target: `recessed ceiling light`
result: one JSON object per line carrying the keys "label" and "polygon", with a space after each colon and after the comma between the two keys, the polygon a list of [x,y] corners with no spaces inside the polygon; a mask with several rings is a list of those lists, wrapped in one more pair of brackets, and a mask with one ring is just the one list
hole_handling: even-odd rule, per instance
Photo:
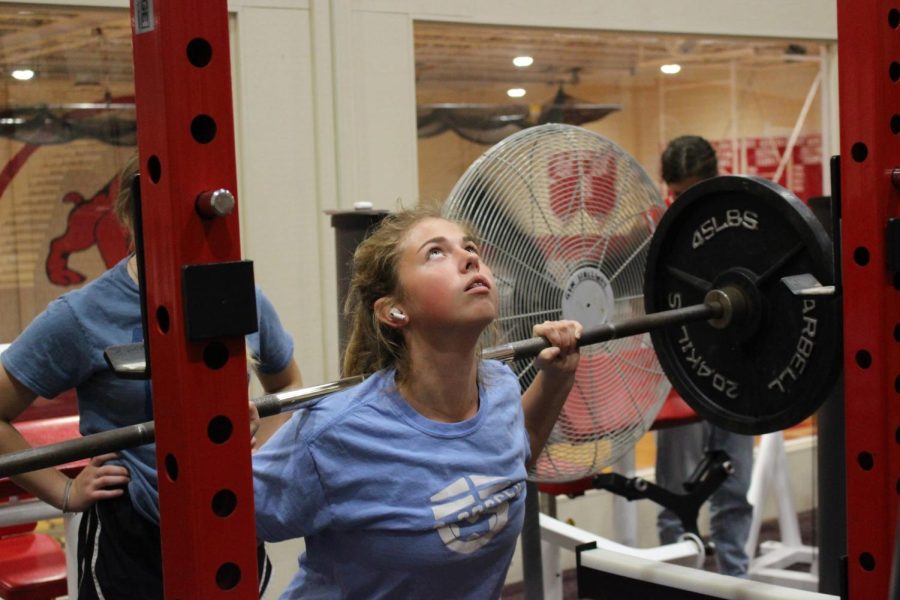
{"label": "recessed ceiling light", "polygon": [[677,64],[665,64],[660,66],[660,71],[665,74],[671,75],[679,73],[681,70],[681,65]]}
{"label": "recessed ceiling light", "polygon": [[15,79],[22,81],[26,81],[32,79],[36,73],[31,69],[16,69],[11,72],[11,76]]}
{"label": "recessed ceiling light", "polygon": [[526,90],[522,88],[512,88],[507,91],[507,96],[514,98],[520,98],[526,95]]}
{"label": "recessed ceiling light", "polygon": [[513,64],[517,67],[527,67],[533,64],[534,60],[531,56],[518,56],[513,59]]}

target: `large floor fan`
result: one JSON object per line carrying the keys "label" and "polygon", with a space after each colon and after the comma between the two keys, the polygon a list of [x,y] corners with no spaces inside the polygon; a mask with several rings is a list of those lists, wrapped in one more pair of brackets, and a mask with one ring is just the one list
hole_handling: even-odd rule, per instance
{"label": "large floor fan", "polygon": [[[499,142],[473,163],[453,189],[443,209],[445,215],[470,222],[482,237],[482,253],[496,276],[500,300],[500,320],[490,345],[530,338],[533,324],[563,318],[579,320],[586,327],[643,314],[642,285],[649,240],[665,207],[655,185],[636,161],[610,141],[588,130],[571,125],[549,124],[526,129]],[[530,479],[541,482],[571,481],[596,474],[624,455],[648,429],[659,410],[670,387],[656,359],[648,335],[630,337],[583,348],[576,384]],[[532,360],[512,363],[524,389],[536,376]]]}

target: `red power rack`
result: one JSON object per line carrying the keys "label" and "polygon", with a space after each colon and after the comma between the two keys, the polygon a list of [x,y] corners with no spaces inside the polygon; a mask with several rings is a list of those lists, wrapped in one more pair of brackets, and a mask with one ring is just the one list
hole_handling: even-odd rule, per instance
{"label": "red power rack", "polygon": [[888,271],[886,230],[889,218],[900,216],[900,191],[892,182],[892,171],[900,166],[900,2],[884,0],[838,0],[838,37],[840,102],[843,311],[847,472],[848,574],[849,598],[861,600],[888,597],[900,485],[900,294],[900,274]]}
{"label": "red power rack", "polygon": [[243,334],[197,340],[188,336],[183,288],[184,266],[220,264],[241,259],[237,212],[220,218],[202,218],[194,206],[199,195],[222,188],[237,196],[227,8],[226,0],[132,0],[134,62],[143,220],[149,348],[157,443],[165,594],[167,598],[258,598],[248,413],[247,372]]}

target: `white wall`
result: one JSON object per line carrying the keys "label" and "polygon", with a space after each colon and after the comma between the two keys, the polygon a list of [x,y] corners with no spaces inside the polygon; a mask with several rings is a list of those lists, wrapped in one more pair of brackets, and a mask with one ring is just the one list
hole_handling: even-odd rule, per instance
{"label": "white wall", "polygon": [[253,259],[257,281],[276,305],[283,322],[294,336],[296,357],[308,381],[321,381],[325,376],[322,358],[328,352],[320,289],[328,285],[329,279],[323,274],[325,251],[331,241],[323,211],[329,203],[321,190],[316,140],[321,133],[317,126],[310,11],[305,9],[241,7],[237,9],[235,23],[235,103],[238,140],[238,171],[241,227],[245,258]]}

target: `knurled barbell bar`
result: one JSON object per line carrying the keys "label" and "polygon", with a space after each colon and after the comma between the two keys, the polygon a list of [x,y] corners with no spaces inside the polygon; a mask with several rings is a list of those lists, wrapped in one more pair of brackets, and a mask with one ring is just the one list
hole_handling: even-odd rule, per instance
{"label": "knurled barbell bar", "polygon": [[[153,420],[53,444],[10,453],[0,456],[0,477],[7,477],[44,468],[55,466],[105,453],[128,449],[155,442],[155,425]],[[708,319],[721,323],[741,315],[731,307],[741,304],[741,300],[718,290],[711,294],[708,303],[665,311],[659,313],[606,324],[584,331],[578,343],[579,347],[646,332],[653,328]],[[261,418],[300,409],[323,397],[362,382],[366,376],[355,376],[316,386],[268,394],[252,400]],[[550,344],[543,338],[534,338],[486,349],[482,353],[482,358],[508,361],[535,356]],[[139,344],[119,348],[135,356],[143,356]],[[131,373],[138,371],[140,363],[133,359],[127,367]],[[741,294],[735,290],[731,294]]]}
{"label": "knurled barbell bar", "polygon": [[[826,396],[839,370],[840,306],[834,284],[831,243],[819,221],[801,201],[778,185],[759,178],[730,176],[710,179],[689,189],[662,217],[652,238],[645,277],[644,296],[646,315],[602,324],[583,331],[579,347],[649,332],[662,367],[678,392],[701,416],[729,430],[750,434],[768,433],[796,424],[814,412]],[[0,478],[154,442],[156,432],[152,421],[0,456]],[[266,395],[253,400],[263,417],[301,408],[321,398],[362,381],[362,375],[312,387]],[[133,377],[143,372],[143,347],[139,344],[108,349],[106,357],[117,373]],[[549,344],[541,337],[485,349],[484,359],[513,360],[535,356]]]}

